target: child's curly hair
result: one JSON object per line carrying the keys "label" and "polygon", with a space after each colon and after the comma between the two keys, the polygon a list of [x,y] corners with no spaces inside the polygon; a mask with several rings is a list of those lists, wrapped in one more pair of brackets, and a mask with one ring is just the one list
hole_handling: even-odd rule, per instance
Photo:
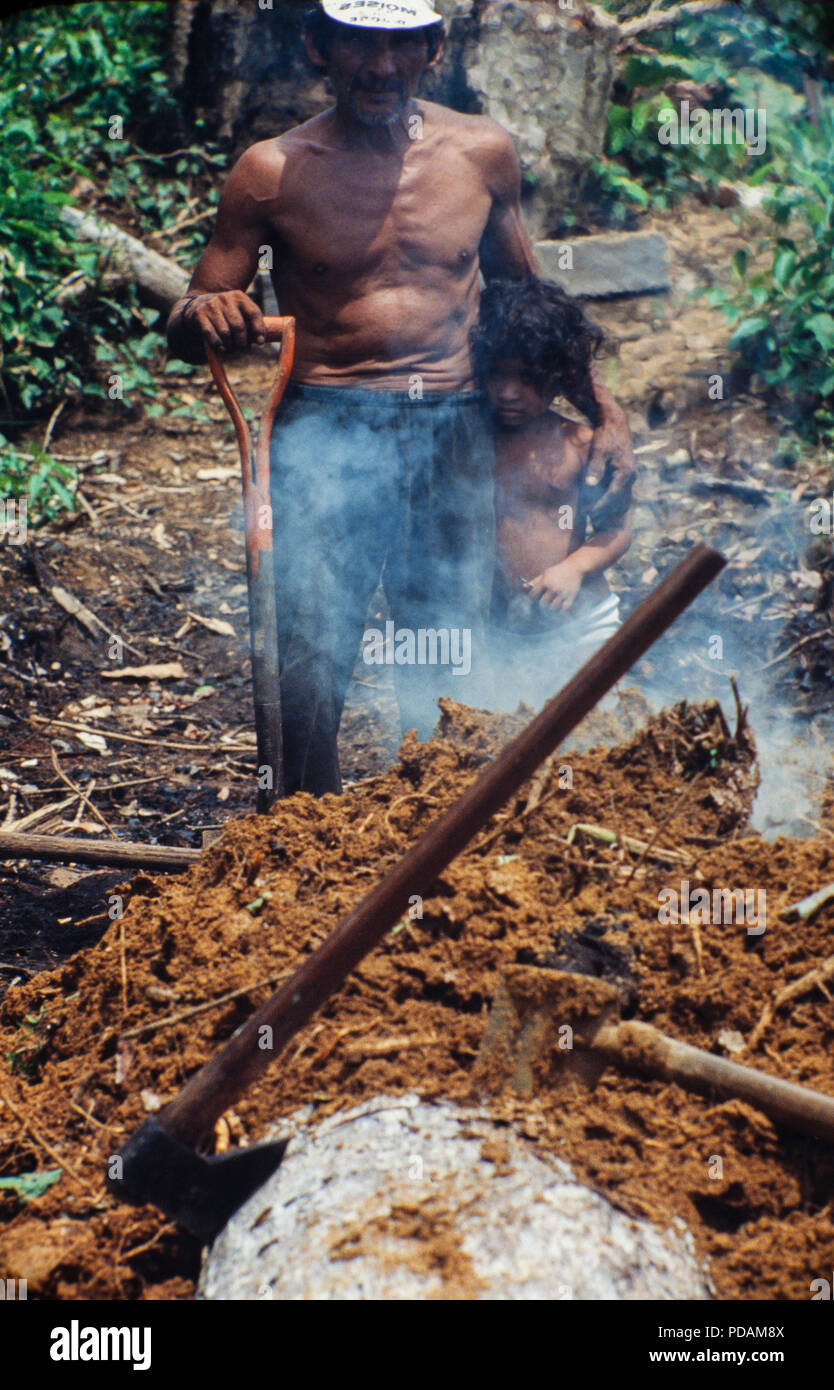
{"label": "child's curly hair", "polygon": [[590,374],[591,363],[604,341],[604,334],[585,314],[579,304],[555,283],[535,278],[491,281],[482,294],[479,323],[470,331],[475,374],[481,386],[485,384],[496,361],[503,359],[521,360],[538,389],[561,394],[584,410],[595,425],[597,414]]}

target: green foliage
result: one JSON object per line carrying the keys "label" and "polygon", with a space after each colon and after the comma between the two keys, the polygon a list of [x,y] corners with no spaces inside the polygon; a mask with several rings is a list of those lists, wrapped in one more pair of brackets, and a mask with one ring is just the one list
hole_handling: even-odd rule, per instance
{"label": "green foliage", "polygon": [[[733,326],[731,345],[740,361],[773,391],[795,436],[834,445],[834,111],[827,46],[834,38],[834,18],[829,5],[788,0],[742,0],[730,10],[687,16],[668,28],[643,31],[639,40],[654,51],[630,54],[620,75],[610,107],[606,157],[595,164],[589,191],[603,217],[619,226],[648,206],[668,207],[694,188],[702,189],[725,179],[763,189],[763,210],[772,218],[773,228],[753,251],[741,250],[734,256],[731,287],[709,289],[706,299],[723,310]],[[766,110],[767,150],[756,156],[742,144],[661,145],[657,138],[661,114],[690,93],[690,107]],[[608,0],[606,7],[621,20],[645,13],[650,6],[640,0]],[[806,77],[815,77],[822,92],[818,125],[807,120]]]}
{"label": "green foliage", "polygon": [[[168,152],[158,149],[159,134],[177,130],[178,117],[163,64],[166,38],[166,4],[88,3],[16,13],[0,21],[0,236],[0,380],[6,428],[23,415],[48,409],[58,398],[103,396],[109,375],[120,373],[127,406],[155,396],[160,343],[149,330],[159,315],[140,308],[133,288],[106,291],[106,268],[97,247],[75,240],[59,216],[80,176],[92,183],[101,197],[97,210],[133,219],[140,238],[216,205],[216,180],[202,186],[218,156],[195,148]],[[188,259],[205,234],[205,221],[183,228],[177,253]],[[111,138],[119,133],[114,118],[122,118],[122,138]]]}
{"label": "green foliage", "polygon": [[[657,140],[662,113],[679,105],[682,93],[691,88],[690,107],[766,109],[768,128],[793,119],[805,109],[804,74],[824,68],[827,58],[823,44],[824,10],[792,0],[782,0],[778,15],[763,13],[757,0],[742,0],[733,10],[683,16],[673,27],[644,31],[639,40],[653,51],[630,54],[618,77],[608,115],[608,133],[605,157],[594,162],[586,193],[602,219],[619,226],[647,207],[668,208],[694,189],[713,187],[722,180],[737,182],[758,178],[769,157],[748,152],[743,142],[664,145]],[[648,5],[610,2],[607,8],[622,20],[647,11]]]}
{"label": "green foliage", "polygon": [[52,519],[61,510],[75,510],[75,499],[68,485],[75,481],[76,474],[73,468],[56,460],[35,445],[30,444],[18,449],[0,433],[0,499],[27,499],[27,524],[34,527]]}
{"label": "green foliage", "polygon": [[834,100],[823,103],[817,127],[807,122],[786,123],[774,133],[771,176],[764,208],[773,220],[775,235],[762,239],[752,266],[749,250],[740,250],[733,258],[733,286],[728,290],[716,288],[706,293],[709,301],[721,307],[734,327],[730,346],[738,351],[740,359],[783,399],[785,410],[799,434],[834,446],[834,193]]}
{"label": "green foliage", "polygon": [[7,1177],[0,1177],[0,1189],[11,1189],[24,1203],[42,1196],[48,1189],[62,1177],[63,1173],[62,1169],[57,1168],[40,1172],[33,1172]]}

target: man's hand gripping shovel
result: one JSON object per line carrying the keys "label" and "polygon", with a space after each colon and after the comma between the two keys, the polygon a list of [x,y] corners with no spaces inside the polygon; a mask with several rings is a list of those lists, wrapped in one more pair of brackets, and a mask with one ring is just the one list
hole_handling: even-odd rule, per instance
{"label": "man's hand gripping shovel", "polygon": [[220,359],[207,343],[205,350],[210,371],[233,420],[241,458],[253,690],[258,770],[257,812],[266,813],[273,801],[283,795],[283,755],[276,605],[273,563],[273,536],[270,488],[270,438],[274,421],[292,370],[294,354],[295,319],[291,317],[265,317],[264,322],[267,340],[282,343],[277,373],[260,422],[256,445],[253,449],[250,431]]}

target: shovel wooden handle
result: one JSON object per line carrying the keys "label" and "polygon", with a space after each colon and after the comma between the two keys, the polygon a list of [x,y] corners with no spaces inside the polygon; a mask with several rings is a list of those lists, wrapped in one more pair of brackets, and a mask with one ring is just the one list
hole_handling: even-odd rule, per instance
{"label": "shovel wooden handle", "polygon": [[666,1081],[675,1082],[699,1091],[714,1091],[726,1097],[739,1099],[752,1104],[779,1124],[834,1144],[834,1098],[746,1066],[740,1065],[669,1037],[648,1024],[632,1021],[601,1027],[594,1036],[589,1050],[625,1070],[635,1070]]}
{"label": "shovel wooden handle", "polygon": [[259,510],[270,506],[269,477],[270,439],[275,416],[289,380],[294,360],[295,338],[295,319],[291,317],[265,317],[264,324],[267,340],[281,342],[277,373],[260,421],[256,447],[253,451],[251,435],[244,414],[228,380],[223,362],[211,346],[205,345],[206,358],[219,392],[230,413],[236,433],[241,460],[247,552],[253,567],[253,574],[257,575],[260,551],[272,552],[272,531],[271,520],[266,524],[266,513]]}
{"label": "shovel wooden handle", "polygon": [[[282,342],[276,376],[261,418],[255,449],[242,409],[230,385],[222,361],[207,343],[205,348],[207,361],[219,392],[231,415],[240,451],[243,501],[255,725],[259,774],[256,810],[263,815],[277,797],[283,796],[283,758],[276,606],[273,561],[273,534],[270,481],[270,443],[275,417],[291,374],[294,359],[295,319],[291,317],[268,317],[263,320],[268,340]],[[260,771],[265,768],[271,769],[271,779]]]}

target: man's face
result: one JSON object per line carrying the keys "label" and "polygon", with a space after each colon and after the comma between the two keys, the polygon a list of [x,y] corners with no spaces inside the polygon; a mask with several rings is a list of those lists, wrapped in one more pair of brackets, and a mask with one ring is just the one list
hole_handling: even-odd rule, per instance
{"label": "man's face", "polygon": [[[426,34],[420,30],[394,31],[343,25],[332,39],[326,65],[339,106],[346,108],[359,123],[370,127],[391,125],[402,118],[408,104],[415,94],[424,70],[439,60],[439,51],[430,61]],[[314,49],[311,54],[315,62],[317,56]]]}

